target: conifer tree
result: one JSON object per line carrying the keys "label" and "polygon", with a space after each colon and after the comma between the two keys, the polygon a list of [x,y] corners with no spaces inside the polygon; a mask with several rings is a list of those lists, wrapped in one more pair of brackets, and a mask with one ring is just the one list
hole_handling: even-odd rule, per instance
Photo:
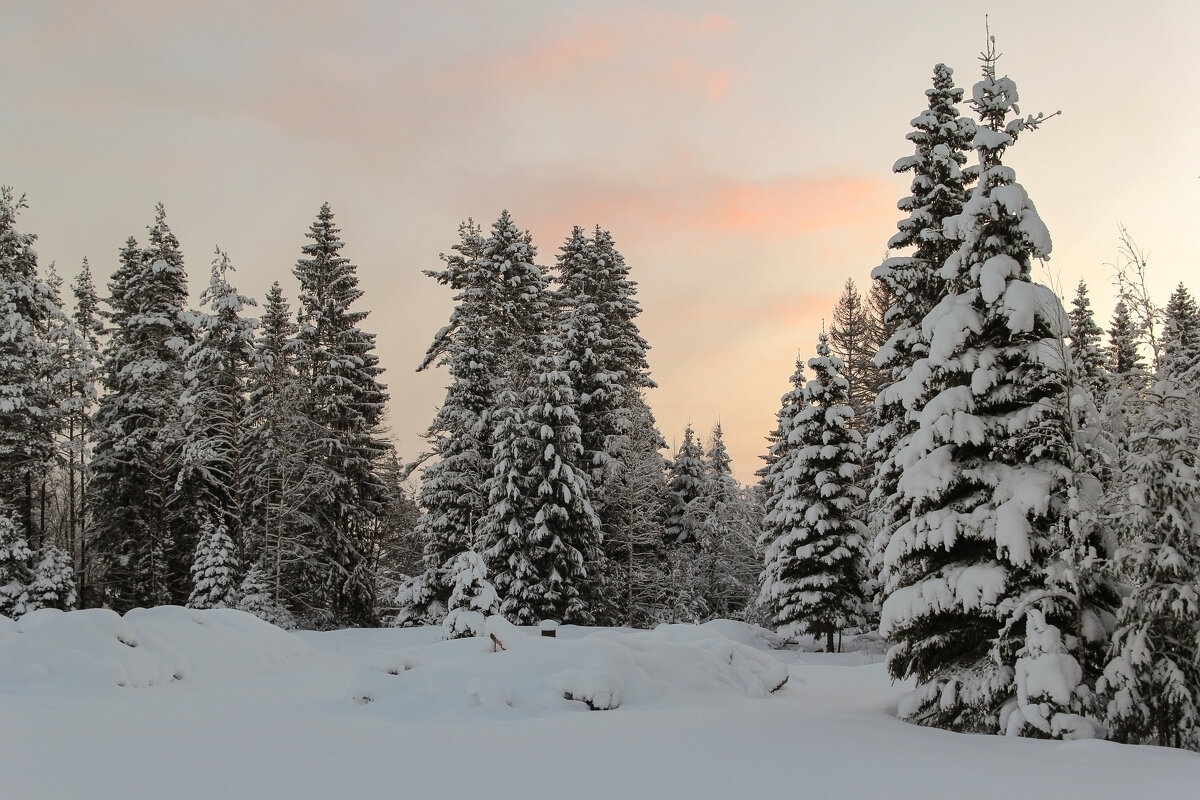
{"label": "conifer tree", "polygon": [[363,293],[358,287],[357,269],[341,252],[343,245],[328,202],[322,206],[306,237],[310,239],[293,271],[299,282],[299,325],[293,341],[297,370],[304,388],[303,415],[309,427],[307,441],[318,458],[313,467],[318,488],[306,504],[307,520],[306,531],[315,558],[306,585],[308,612],[323,623],[361,625],[374,622],[374,578],[364,557],[365,530],[380,510],[384,489],[375,471],[376,460],[387,448],[377,436],[387,398],[386,388],[378,379],[382,372],[375,350],[375,336],[360,329],[369,312],[350,309]]}
{"label": "conifer tree", "polygon": [[294,592],[302,589],[315,544],[303,536],[309,505],[319,492],[316,443],[304,414],[304,393],[294,366],[293,341],[297,328],[278,281],[269,288],[247,378],[249,391],[246,403],[243,483],[244,549],[247,572],[240,593],[243,599],[253,597],[248,610],[275,624],[278,617],[294,628],[295,621],[285,607],[292,602]]}
{"label": "conifer tree", "polygon": [[685,517],[688,506],[703,494],[705,465],[703,459],[703,450],[689,423],[685,428],[683,440],[669,466],[668,491],[668,506],[665,527],[667,545],[677,545],[697,542],[697,532],[690,527]]}
{"label": "conifer tree", "polygon": [[0,188],[0,499],[8,504],[23,539],[36,547],[42,538],[34,503],[55,454],[54,436],[59,424],[59,403],[52,386],[55,375],[55,345],[49,340],[48,325],[52,317],[62,317],[49,285],[38,276],[35,236],[17,231],[17,217],[25,206],[24,197],[15,197],[10,187]]}
{"label": "conifer tree", "polygon": [[896,161],[893,172],[912,172],[911,194],[899,201],[898,208],[909,215],[897,223],[898,231],[888,243],[891,248],[913,248],[911,254],[888,258],[872,271],[873,285],[886,287],[872,292],[886,295],[892,300],[881,324],[888,333],[876,356],[880,385],[875,412],[875,423],[867,439],[867,461],[874,466],[871,486],[872,524],[872,576],[877,573],[891,533],[911,516],[908,505],[897,485],[904,468],[894,458],[916,426],[902,400],[903,385],[909,378],[914,363],[928,353],[928,343],[921,322],[945,295],[945,281],[940,272],[945,262],[957,248],[957,243],[944,234],[943,219],[960,214],[976,170],[964,168],[976,127],[973,121],[960,116],[958,107],[964,91],[954,85],[953,70],[941,63],[934,67],[933,86],[925,91],[929,107],[912,121],[913,130],[905,137],[914,144],[914,153]]}
{"label": "conifer tree", "polygon": [[[636,298],[636,284],[629,279],[629,270],[610,233],[597,226],[591,240],[576,226],[564,244],[557,259],[559,286],[553,297],[558,316],[552,328],[561,341],[565,372],[577,399],[583,452],[581,462],[588,472],[591,499],[600,521],[610,568],[620,572],[619,564],[629,554],[621,543],[629,540],[632,532],[617,529],[608,505],[622,503],[615,493],[630,459],[637,451],[630,438],[641,390],[655,387],[648,375],[647,346],[635,323],[640,310]],[[602,622],[617,614],[614,608],[592,608]],[[609,578],[620,581],[615,573]]]}
{"label": "conifer tree", "polygon": [[448,325],[438,332],[418,370],[446,365],[451,379],[446,396],[426,435],[436,460],[424,467],[418,503],[423,510],[415,532],[423,543],[424,573],[405,589],[401,620],[435,621],[439,614],[430,612],[430,604],[445,605],[449,599],[453,576],[451,569],[458,555],[477,546],[475,533],[489,506],[484,483],[491,476],[492,446],[490,441],[491,415],[502,370],[490,336],[492,312],[490,301],[495,292],[487,283],[489,276],[478,266],[486,242],[481,228],[470,219],[459,226],[459,240],[450,255],[442,254],[446,269],[424,273],[458,292]]}
{"label": "conifer tree", "polygon": [[1049,256],[1050,238],[1027,194],[1001,159],[1021,132],[1038,126],[1041,116],[1009,120],[1018,97],[1012,80],[995,75],[995,48],[990,40],[972,104],[982,121],[974,140],[980,167],[979,183],[959,216],[945,219],[945,234],[960,245],[941,270],[948,294],[920,323],[928,348],[893,397],[905,407],[916,430],[893,456],[904,468],[896,485],[911,514],[891,535],[885,556],[885,595],[880,630],[892,643],[887,666],[894,677],[916,677],[917,687],[901,706],[902,717],[925,724],[975,731],[1000,731],[1000,711],[1016,694],[1014,667],[1019,651],[1026,650],[1026,611],[1034,608],[1061,631],[1076,614],[1072,596],[1047,590],[1049,580],[1042,569],[1065,549],[1063,498],[1070,475],[1066,390],[1061,358],[1066,316],[1053,292],[1031,281],[1032,260]]}
{"label": "conifer tree", "polygon": [[1121,604],[1109,662],[1100,688],[1107,700],[1106,720],[1115,739],[1130,742],[1152,741],[1160,745],[1200,749],[1200,589],[1200,544],[1195,533],[1200,523],[1200,494],[1197,471],[1200,466],[1200,437],[1195,426],[1192,397],[1168,375],[1160,375],[1149,389],[1139,429],[1131,435],[1132,512],[1128,523],[1136,529],[1120,558],[1133,581],[1132,591]]}
{"label": "conifer tree", "polygon": [[486,618],[499,610],[499,603],[496,591],[487,578],[486,566],[483,558],[473,550],[467,550],[457,555],[449,570],[454,582],[448,604],[448,612],[443,623],[444,637],[448,639],[481,636],[485,633]]}
{"label": "conifer tree", "polygon": [[1159,372],[1189,393],[1200,391],[1200,308],[1185,286],[1181,282],[1172,294],[1165,309],[1166,321],[1160,353]]}
{"label": "conifer tree", "polygon": [[843,364],[842,377],[847,381],[850,406],[855,411],[854,424],[861,431],[869,429],[874,415],[875,398],[879,382],[874,360],[877,348],[875,340],[875,327],[862,297],[852,279],[848,279],[833,312],[833,317],[828,336],[830,352],[841,359]]}
{"label": "conifer tree", "polygon": [[12,618],[18,617],[34,608],[30,595],[30,588],[34,580],[34,555],[23,534],[20,523],[5,501],[0,498],[0,614]]}
{"label": "conifer tree", "polygon": [[779,423],[788,427],[786,443],[775,466],[769,515],[764,522],[766,551],[761,601],[783,635],[790,637],[805,633],[824,638],[827,652],[834,652],[836,635],[861,620],[863,525],[854,516],[865,495],[854,482],[861,467],[861,435],[852,427],[853,408],[849,405],[848,382],[841,376],[842,360],[831,354],[826,334],[820,334],[815,357],[807,362],[815,377],[804,388],[800,398],[786,396]]}
{"label": "conifer tree", "polygon": [[1145,374],[1146,366],[1139,349],[1139,328],[1130,313],[1127,301],[1123,297],[1118,299],[1110,325],[1109,334],[1109,358],[1112,371],[1115,375],[1122,376],[1122,380],[1128,383],[1132,376]]}
{"label": "conifer tree", "polygon": [[77,568],[78,596],[84,597],[87,578],[87,549],[83,533],[88,523],[87,489],[90,473],[92,426],[91,417],[98,398],[97,383],[101,373],[100,335],[102,331],[98,301],[89,263],[85,257],[80,271],[71,285],[76,307],[73,316],[74,329],[68,356],[68,396],[63,408],[67,433],[68,479],[68,537],[69,548]]}
{"label": "conifer tree", "polygon": [[[242,317],[245,308],[255,305],[254,300],[241,296],[229,281],[232,266],[226,253],[216,250],[209,285],[201,295],[201,309],[196,319],[197,339],[186,351],[185,391],[180,399],[180,412],[185,436],[176,488],[180,502],[189,504],[201,527],[191,571],[193,576],[213,577],[214,559],[220,559],[221,569],[233,569],[232,564],[245,558],[243,520],[248,516],[244,495],[247,372],[255,354],[254,330],[258,321]],[[188,602],[231,605],[228,590],[196,585]],[[228,539],[233,548],[228,557],[219,554]],[[237,581],[241,576],[231,573],[224,580]]]}
{"label": "conifer tree", "polygon": [[1095,321],[1085,283],[1081,279],[1068,316],[1069,324],[1069,337],[1068,352],[1077,374],[1098,402],[1102,401],[1106,395],[1110,385],[1107,367],[1107,360],[1102,344],[1103,331]]}
{"label": "conifer tree", "polygon": [[130,236],[120,254],[121,265],[110,279],[107,318],[110,324],[103,379],[107,392],[101,397],[93,422],[96,438],[88,503],[92,511],[88,535],[99,573],[98,587],[105,601],[120,612],[133,607],[186,601],[191,587],[190,567],[194,552],[195,522],[187,518],[187,510],[170,504],[179,469],[182,434],[179,424],[178,400],[183,388],[183,354],[193,336],[186,312],[187,278],[178,241],[169,229],[161,203],[144,249]]}
{"label": "conifer tree", "polygon": [[685,527],[696,532],[695,575],[699,582],[691,589],[705,617],[731,618],[745,612],[757,592],[761,557],[756,545],[760,534],[760,514],[749,495],[738,484],[732,473],[731,459],[724,443],[722,426],[718,421],[711,435],[710,446],[704,457],[704,476],[701,494],[689,503],[684,513]]}
{"label": "conifer tree", "polygon": [[193,588],[188,601],[188,607],[201,609],[235,607],[241,571],[234,541],[227,532],[224,516],[204,505],[202,512],[203,520],[192,568]]}
{"label": "conifer tree", "polygon": [[501,612],[515,623],[530,624],[545,619],[586,624],[594,622],[593,608],[602,598],[602,580],[606,573],[598,520],[590,503],[587,472],[581,463],[582,447],[574,394],[560,363],[556,339],[547,338],[543,355],[538,359],[536,381],[519,397],[513,389],[502,392],[495,435],[494,473],[489,485],[489,509],[481,529],[487,559],[501,602]]}

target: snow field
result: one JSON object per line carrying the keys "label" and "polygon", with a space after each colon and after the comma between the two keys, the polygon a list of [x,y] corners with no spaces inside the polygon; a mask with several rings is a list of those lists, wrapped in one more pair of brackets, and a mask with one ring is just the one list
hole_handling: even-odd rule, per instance
{"label": "snow field", "polygon": [[[771,649],[768,632],[735,622],[663,626],[654,631],[561,627],[555,640],[527,628],[507,629],[506,651],[494,652],[485,638],[444,641],[439,627],[286,633],[238,612],[164,608],[118,616],[105,612],[48,613],[0,623],[0,794],[4,800],[254,797],[264,800],[387,797],[609,800],[613,798],[794,800],[799,797],[985,800],[1045,796],[1101,800],[1142,796],[1191,797],[1200,781],[1200,757],[1193,753],[1092,741],[1058,742],[956,734],[897,721],[896,705],[911,686],[890,683],[875,649],[834,654]],[[553,694],[570,689],[589,693],[598,706],[618,679],[620,706],[603,714]],[[752,680],[781,667],[791,672],[786,687],[758,698]],[[355,697],[370,686],[377,694],[366,704]],[[139,643],[133,649],[117,640],[132,633]],[[118,675],[142,679],[118,688]]]}

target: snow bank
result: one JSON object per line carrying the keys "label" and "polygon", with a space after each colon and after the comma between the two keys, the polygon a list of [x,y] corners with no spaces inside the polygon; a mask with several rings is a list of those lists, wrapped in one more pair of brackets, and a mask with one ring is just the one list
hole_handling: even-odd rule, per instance
{"label": "snow bank", "polygon": [[124,617],[104,608],[65,612],[47,608],[27,614],[16,621],[0,619],[0,693],[91,691],[116,687],[150,687],[181,681],[201,683],[241,676],[249,672],[268,669],[290,657],[312,651],[301,639],[243,612],[230,609],[195,610],[174,606],[130,610]]}
{"label": "snow bank", "polygon": [[382,659],[376,656],[362,662],[347,695],[349,701],[404,720],[501,718],[518,719],[590,710],[647,707],[662,709],[704,706],[766,697],[788,682],[788,666],[760,648],[768,642],[766,633],[752,626],[731,622],[702,625],[664,625],[653,631],[562,629],[558,638],[531,636],[489,617],[487,629],[504,643],[501,651],[489,636],[439,642],[415,651],[399,652]]}

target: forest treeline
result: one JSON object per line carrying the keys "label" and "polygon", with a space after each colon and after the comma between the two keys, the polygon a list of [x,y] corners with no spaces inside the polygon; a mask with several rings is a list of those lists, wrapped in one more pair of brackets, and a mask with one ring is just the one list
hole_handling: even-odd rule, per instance
{"label": "forest treeline", "polygon": [[887,259],[873,270],[865,296],[849,281],[810,358],[799,357],[753,487],[735,481],[719,424],[703,441],[689,425],[670,456],[646,396],[653,391],[634,280],[609,231],[572,229],[549,266],[506,210],[488,229],[468,219],[431,278],[453,293],[453,310],[418,367],[447,373],[446,395],[426,434],[428,452],[406,466],[388,443],[383,421],[387,395],[356,277],[328,204],[319,210],[295,267],[295,311],[276,282],[261,307],[235,289],[231,259],[218,249],[198,308],[190,309],[182,251],[160,206],[143,242],[127,239],[101,299],[86,260],[71,285],[70,314],[61,277],[38,266],[33,236],[17,228],[24,199],[5,189],[0,208],[0,611],[13,617],[41,607],[184,605],[241,608],[284,626],[441,624],[447,636],[479,635],[489,613],[515,621],[637,626],[735,616],[837,649],[844,634],[877,631],[887,641],[890,674],[916,683],[899,710],[905,720],[958,730],[1058,738],[1093,736],[1200,749],[1200,337],[1200,308],[1182,283],[1162,307],[1146,291],[1146,259],[1124,232],[1115,311],[1107,333],[1096,323],[1082,282],[1067,311],[1055,291],[1032,280],[1033,265],[1050,256],[1050,234],[1004,156],[1046,118],[1018,113],[1015,82],[999,75],[990,47],[964,116],[951,69],[939,64],[895,171],[913,176]]}

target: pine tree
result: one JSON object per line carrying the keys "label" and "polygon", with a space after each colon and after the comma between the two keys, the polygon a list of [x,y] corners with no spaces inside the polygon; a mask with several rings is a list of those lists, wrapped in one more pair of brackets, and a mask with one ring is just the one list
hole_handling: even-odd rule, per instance
{"label": "pine tree", "polygon": [[208,506],[202,506],[204,516],[192,568],[193,588],[188,603],[188,607],[201,609],[235,607],[241,571],[235,543],[228,532],[222,515],[214,511]]}
{"label": "pine tree", "polygon": [[1200,306],[1181,282],[1171,296],[1166,307],[1166,321],[1160,353],[1159,371],[1189,393],[1200,391]]}
{"label": "pine tree", "polygon": [[53,390],[56,350],[47,333],[51,317],[62,316],[48,285],[38,277],[34,235],[17,231],[17,215],[25,206],[24,197],[16,197],[8,186],[0,190],[0,501],[7,503],[15,517],[22,539],[36,546],[43,537],[34,511],[35,499],[55,455],[54,435],[59,423],[59,402]]}
{"label": "pine tree", "polygon": [[695,568],[698,584],[691,588],[696,598],[695,607],[702,609],[705,617],[731,618],[746,612],[757,591],[761,556],[757,548],[760,515],[749,495],[738,484],[732,473],[731,460],[724,443],[722,426],[718,422],[711,435],[710,446],[704,457],[704,479],[700,496],[690,502],[684,512],[685,527],[696,532]]}
{"label": "pine tree", "polygon": [[1139,345],[1139,328],[1130,314],[1128,304],[1124,298],[1119,298],[1115,308],[1109,331],[1109,356],[1112,372],[1128,384],[1132,376],[1145,374],[1146,365],[1141,355]]}
{"label": "pine tree", "polygon": [[439,614],[428,611],[431,604],[446,606],[452,586],[451,567],[459,554],[476,547],[476,529],[489,507],[484,483],[491,473],[492,458],[490,438],[491,416],[502,371],[490,337],[492,312],[489,300],[495,295],[479,265],[485,242],[481,228],[469,219],[458,227],[460,239],[451,255],[441,255],[447,269],[424,273],[458,292],[449,324],[438,332],[418,370],[446,365],[451,379],[446,396],[426,435],[436,460],[424,468],[418,502],[423,511],[415,532],[424,547],[424,573],[405,589],[403,619],[435,621]]}
{"label": "pine tree", "polygon": [[[600,521],[611,570],[620,571],[619,562],[629,554],[621,543],[630,537],[627,531],[618,530],[607,506],[621,503],[615,493],[630,456],[637,452],[630,436],[641,391],[656,386],[648,376],[647,345],[635,323],[640,310],[636,298],[636,284],[629,279],[629,271],[610,234],[597,226],[593,238],[588,239],[581,228],[575,227],[561,249],[557,260],[559,285],[553,303],[559,314],[553,328],[561,343],[565,371],[577,399],[583,452],[582,461],[590,480],[590,497]],[[620,617],[615,608],[593,607],[600,620],[614,621]],[[621,580],[614,572],[611,580]]]}
{"label": "pine tree", "polygon": [[593,608],[602,598],[605,567],[598,520],[590,503],[588,474],[582,463],[582,447],[574,394],[557,352],[557,339],[547,338],[542,356],[537,360],[537,378],[520,399],[511,389],[504,392],[497,414],[495,469],[489,492],[490,507],[481,530],[503,614],[515,622],[527,625],[544,619],[583,624],[594,622]]}
{"label": "pine tree", "polygon": [[1107,367],[1107,359],[1100,343],[1104,332],[1094,320],[1086,284],[1081,280],[1078,285],[1076,295],[1072,302],[1072,307],[1068,315],[1069,325],[1069,337],[1068,352],[1077,374],[1098,402],[1104,400],[1110,385]]}
{"label": "pine tree", "polygon": [[665,527],[667,545],[678,545],[697,542],[698,533],[690,528],[685,517],[687,507],[696,499],[702,496],[704,488],[704,471],[703,448],[696,439],[690,422],[685,428],[683,441],[669,466],[668,491],[668,506]]}
{"label": "pine tree", "polygon": [[1071,474],[1062,345],[1066,316],[1053,292],[1030,281],[1032,260],[1049,256],[1050,236],[1012,170],[1001,162],[1005,152],[1022,131],[1036,127],[1042,117],[1009,120],[1018,96],[1012,80],[995,76],[995,50],[990,42],[972,104],[982,121],[974,140],[980,163],[979,182],[961,215],[944,220],[945,234],[960,245],[941,270],[948,294],[920,323],[929,348],[891,398],[904,405],[915,431],[892,456],[901,470],[896,487],[911,516],[892,532],[885,555],[885,595],[880,630],[892,643],[887,662],[893,677],[916,677],[917,687],[901,706],[901,715],[911,721],[963,730],[999,731],[1001,709],[1015,696],[1014,667],[1019,651],[1027,651],[1025,613],[1034,608],[1061,631],[1075,615],[1073,598],[1049,590],[1043,568],[1067,547],[1062,530],[1067,512],[1062,501]]}
{"label": "pine tree", "polygon": [[287,606],[295,600],[294,593],[302,589],[316,544],[301,536],[306,532],[310,505],[319,494],[317,445],[304,411],[305,395],[294,367],[293,340],[297,328],[278,281],[269,288],[247,378],[249,391],[246,404],[243,482],[244,549],[247,572],[240,593],[243,598],[255,597],[248,610],[278,625],[277,618],[296,625]]}
{"label": "pine tree", "polygon": [[485,633],[486,618],[499,610],[499,600],[495,589],[488,580],[486,566],[482,557],[471,549],[457,555],[449,570],[453,584],[448,606],[448,612],[443,624],[444,637],[448,639],[481,636]]}
{"label": "pine tree", "polygon": [[864,528],[854,515],[865,495],[854,482],[861,467],[861,435],[852,427],[853,408],[849,405],[848,382],[841,376],[842,360],[831,353],[826,334],[821,333],[815,357],[807,362],[814,375],[799,398],[785,396],[779,425],[787,427],[787,439],[772,470],[770,512],[764,522],[765,566],[760,600],[783,635],[790,637],[805,633],[824,638],[827,652],[835,650],[835,636],[861,620],[861,568]]}
{"label": "pine tree", "polygon": [[628,434],[629,445],[621,453],[621,471],[607,486],[602,526],[604,531],[604,546],[612,574],[614,621],[629,626],[650,626],[664,620],[670,600],[666,589],[668,576],[664,549],[665,533],[664,522],[667,494],[665,479],[666,462],[661,452],[666,446],[650,408],[640,392],[632,404],[632,422]]}
{"label": "pine tree", "polygon": [[[255,356],[254,330],[258,321],[242,318],[245,307],[255,305],[254,300],[241,296],[228,280],[233,269],[226,253],[216,250],[209,285],[201,296],[201,310],[196,319],[197,339],[186,351],[185,390],[179,401],[185,439],[181,456],[181,467],[176,486],[178,501],[189,505],[200,524],[200,535],[191,569],[192,576],[206,576],[206,586],[195,585],[188,603],[233,605],[228,590],[213,583],[214,558],[219,558],[224,571],[245,559],[243,524],[248,512],[244,498],[247,371]],[[228,556],[218,554],[228,539],[233,547]],[[236,582],[241,576],[232,573],[221,579]]]}
{"label": "pine tree", "polygon": [[63,408],[67,433],[68,478],[68,538],[69,548],[77,568],[78,596],[84,598],[87,579],[88,555],[83,532],[88,526],[87,488],[89,483],[92,431],[92,414],[98,398],[97,383],[100,377],[102,364],[100,337],[102,330],[97,296],[89,264],[85,257],[80,271],[71,285],[76,307],[73,316],[74,329],[68,356],[68,396]]}
{"label": "pine tree", "polygon": [[107,392],[101,397],[93,422],[96,438],[88,503],[92,512],[88,534],[103,600],[119,611],[171,602],[184,603],[190,593],[190,571],[195,539],[195,521],[187,518],[187,510],[170,504],[179,469],[182,434],[179,424],[178,400],[183,388],[183,355],[193,336],[186,311],[187,279],[179,244],[167,224],[161,203],[144,250],[131,236],[120,252],[121,265],[111,278],[107,317],[110,324],[103,379]]}
{"label": "pine tree", "polygon": [[855,413],[854,424],[859,431],[869,430],[874,414],[875,398],[879,382],[874,360],[877,348],[875,340],[875,327],[862,297],[852,279],[848,279],[833,312],[833,320],[828,334],[830,351],[843,361],[842,377],[847,381],[849,403]]}
{"label": "pine tree", "polygon": [[307,531],[315,558],[307,584],[307,611],[323,624],[354,625],[372,624],[374,615],[373,580],[363,553],[366,529],[380,510],[384,488],[375,472],[376,459],[387,449],[377,436],[387,398],[386,388],[378,379],[382,371],[375,353],[375,336],[360,329],[369,312],[351,310],[351,305],[361,297],[355,266],[341,254],[342,243],[330,207],[326,202],[311,225],[294,273],[300,284],[298,329],[294,339],[297,369],[304,389],[303,415],[309,426],[307,441],[319,456],[315,467],[319,488],[306,505]]}
{"label": "pine tree", "polygon": [[30,588],[34,580],[34,555],[22,532],[20,522],[4,501],[0,499],[0,615],[16,618],[33,609]]}
{"label": "pine tree", "polygon": [[1135,585],[1120,607],[1111,655],[1101,688],[1107,699],[1107,722],[1114,739],[1131,742],[1153,741],[1160,745],[1200,749],[1200,544],[1195,533],[1200,523],[1200,435],[1195,428],[1192,397],[1167,375],[1161,375],[1150,387],[1140,428],[1132,437],[1132,513],[1128,523],[1136,529],[1121,558]]}
{"label": "pine tree", "polygon": [[873,467],[870,502],[872,506],[871,576],[877,576],[887,544],[894,530],[910,518],[910,510],[897,485],[904,468],[894,458],[916,428],[901,398],[915,362],[929,351],[921,320],[943,299],[946,290],[941,268],[958,245],[944,234],[943,219],[960,214],[976,171],[964,168],[976,127],[973,121],[959,116],[957,105],[962,100],[963,90],[954,86],[953,71],[943,63],[934,67],[933,86],[925,92],[929,107],[912,121],[913,130],[905,137],[914,144],[914,153],[895,162],[893,172],[912,172],[911,194],[899,201],[898,208],[909,215],[897,223],[898,231],[889,242],[889,248],[913,248],[911,255],[888,258],[872,271],[873,285],[872,296],[885,295],[892,299],[881,323],[887,334],[876,355],[880,384],[875,413],[875,424],[868,437],[866,459]]}

